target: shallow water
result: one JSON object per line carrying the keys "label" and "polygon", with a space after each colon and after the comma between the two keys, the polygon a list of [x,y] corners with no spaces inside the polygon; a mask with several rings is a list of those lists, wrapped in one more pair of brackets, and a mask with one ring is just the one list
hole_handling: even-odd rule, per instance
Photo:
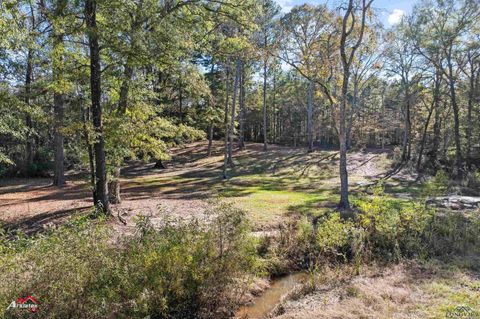
{"label": "shallow water", "polygon": [[247,319],[258,319],[262,318],[272,311],[276,305],[280,302],[282,297],[288,293],[297,285],[307,280],[308,276],[306,273],[294,273],[274,280],[269,288],[261,295],[255,298],[252,304],[241,307],[237,312],[235,316],[236,318]]}

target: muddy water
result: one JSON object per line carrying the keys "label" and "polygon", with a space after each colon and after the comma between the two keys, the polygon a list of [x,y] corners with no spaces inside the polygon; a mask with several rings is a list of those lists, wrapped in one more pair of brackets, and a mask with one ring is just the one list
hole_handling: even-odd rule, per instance
{"label": "muddy water", "polygon": [[305,273],[295,273],[277,279],[273,281],[269,289],[268,289],[261,295],[255,298],[253,304],[241,307],[237,312],[235,316],[236,318],[245,319],[257,319],[264,318],[267,314],[273,310],[276,305],[280,302],[282,297],[290,292],[297,285],[306,281],[309,276]]}

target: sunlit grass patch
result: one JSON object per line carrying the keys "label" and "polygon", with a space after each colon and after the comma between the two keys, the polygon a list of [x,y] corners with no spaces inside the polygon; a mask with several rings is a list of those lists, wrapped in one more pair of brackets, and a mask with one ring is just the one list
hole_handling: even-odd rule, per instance
{"label": "sunlit grass patch", "polygon": [[291,211],[292,207],[302,207],[307,205],[311,202],[316,202],[321,200],[320,196],[306,193],[287,191],[279,191],[259,190],[246,197],[232,198],[235,202],[236,206],[247,211],[249,216],[253,222],[262,224],[262,225],[281,222],[287,213]]}

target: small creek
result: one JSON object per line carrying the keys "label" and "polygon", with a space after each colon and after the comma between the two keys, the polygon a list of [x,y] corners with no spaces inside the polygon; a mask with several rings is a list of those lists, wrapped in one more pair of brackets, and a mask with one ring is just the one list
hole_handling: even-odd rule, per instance
{"label": "small creek", "polygon": [[308,274],[299,272],[275,279],[267,290],[253,300],[253,304],[242,306],[236,313],[235,318],[246,319],[258,319],[263,318],[274,309],[276,305],[280,303],[282,297],[292,291],[295,286],[307,280]]}

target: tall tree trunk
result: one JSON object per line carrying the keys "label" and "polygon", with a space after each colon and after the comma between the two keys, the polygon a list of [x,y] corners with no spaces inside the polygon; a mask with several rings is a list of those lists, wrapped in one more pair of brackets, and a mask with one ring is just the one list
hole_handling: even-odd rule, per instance
{"label": "tall tree trunk", "polygon": [[[268,147],[267,140],[267,104],[266,98],[267,94],[267,58],[265,55],[264,59],[263,72],[263,138],[264,142],[263,149],[265,151],[267,151]],[[265,35],[265,47],[267,42],[267,37]]]}
{"label": "tall tree trunk", "polygon": [[65,184],[64,163],[64,137],[61,131],[62,126],[63,128],[64,114],[64,95],[61,93],[54,93],[54,104],[55,124],[54,147],[55,151],[54,162],[54,172],[53,185],[57,186],[61,186]]}
{"label": "tall tree trunk", "polygon": [[236,107],[237,93],[239,85],[240,76],[241,70],[241,65],[240,58],[237,58],[236,64],[236,68],[234,82],[233,93],[232,106],[230,122],[230,130],[228,148],[228,162],[232,167],[233,165],[233,138],[235,134],[235,125]]}
{"label": "tall tree trunk", "polygon": [[[208,131],[209,129],[209,137],[207,155],[209,158],[212,154],[213,135],[214,131],[214,124],[213,119],[209,124]],[[212,77],[210,88],[213,97],[214,96],[216,95],[215,74],[214,76],[215,65],[214,61],[212,58],[211,64],[211,68],[210,73]],[[208,103],[210,108],[213,105],[210,105],[212,101],[210,99]]]}
{"label": "tall tree trunk", "polygon": [[208,148],[207,155],[209,158],[212,154],[213,135],[213,123],[210,123],[209,125],[208,132],[209,130],[209,135]]}
{"label": "tall tree trunk", "polygon": [[346,113],[347,103],[346,96],[347,98],[348,87],[349,71],[347,67],[344,67],[343,83],[342,88],[342,100],[340,105],[339,124],[339,133],[340,155],[340,161],[339,165],[341,186],[340,193],[341,196],[339,206],[345,213],[342,213],[343,217],[349,217],[350,214],[348,212],[350,209],[348,183],[347,159],[346,122]]}
{"label": "tall tree trunk", "polygon": [[96,0],[86,0],[85,5],[85,13],[90,55],[90,83],[93,127],[95,131],[96,137],[94,144],[96,181],[95,186],[96,197],[97,201],[95,205],[106,213],[110,213],[109,206],[107,180],[105,146],[102,118],[101,91],[100,47],[98,40],[99,36],[96,18]]}
{"label": "tall tree trunk", "polygon": [[355,75],[353,79],[353,92],[352,109],[348,117],[349,118],[347,124],[347,149],[348,151],[351,147],[352,142],[351,133],[353,127],[354,115],[355,113],[358,109],[358,104],[357,106],[358,100],[358,84],[359,80],[357,75]]}
{"label": "tall tree trunk", "polygon": [[[373,0],[362,0],[361,15],[361,22],[358,36],[350,50],[347,50],[347,40],[355,26],[355,19],[351,19],[351,15],[355,16],[354,0],[349,0],[345,14],[342,20],[342,29],[340,43],[340,54],[342,62],[343,74],[342,93],[340,105],[339,120],[339,131],[340,157],[340,166],[339,164],[341,186],[340,193],[341,196],[339,206],[341,210],[342,218],[346,218],[351,217],[349,199],[347,161],[347,147],[346,143],[347,136],[346,123],[347,97],[350,75],[350,68],[356,52],[362,43],[366,22],[367,12],[372,4]],[[352,25],[348,26],[349,22]],[[332,99],[330,98],[331,104]]]}
{"label": "tall tree trunk", "polygon": [[128,97],[130,85],[130,83],[132,79],[134,70],[132,66],[130,66],[128,60],[127,62],[124,69],[123,80],[120,90],[119,96],[118,109],[118,114],[123,116],[126,112],[128,104]]}
{"label": "tall tree trunk", "polygon": [[405,89],[405,101],[404,124],[404,133],[402,147],[402,163],[405,163],[409,161],[411,156],[410,148],[411,138],[411,103],[410,90],[408,80],[404,81]]}
{"label": "tall tree trunk", "polygon": [[273,77],[273,85],[272,96],[273,94],[272,103],[272,111],[273,121],[272,119],[273,125],[272,129],[273,131],[272,141],[275,145],[276,142],[277,134],[277,119],[276,100],[276,75],[274,72]]}
{"label": "tall tree trunk", "polygon": [[245,104],[245,67],[243,62],[241,66],[240,81],[240,94],[239,98],[240,114],[240,118],[239,137],[239,141],[238,145],[240,150],[246,149],[245,148],[245,119],[246,115]]}
{"label": "tall tree trunk", "polygon": [[430,107],[426,122],[425,123],[421,141],[420,148],[417,161],[417,171],[420,172],[422,171],[421,168],[423,153],[425,146],[427,135],[428,126],[429,126],[432,114],[435,108],[435,99],[432,103],[431,107]]}
{"label": "tall tree trunk", "polygon": [[440,106],[441,98],[440,93],[442,79],[442,75],[441,70],[437,68],[435,76],[435,88],[433,93],[434,105],[435,116],[434,117],[434,126],[433,131],[434,135],[433,137],[432,148],[430,152],[430,161],[432,165],[435,172],[438,167],[438,154],[440,150],[441,134],[441,117],[440,119],[441,111]]}
{"label": "tall tree trunk", "polygon": [[[54,91],[54,154],[55,152],[54,161],[54,172],[53,185],[57,186],[61,186],[65,184],[64,161],[64,137],[61,131],[64,120],[64,103],[65,99],[63,89],[62,88]],[[54,25],[54,52],[60,56],[53,57],[53,73],[54,81],[58,83],[61,87],[61,83],[64,76],[63,72],[64,54],[63,44],[64,40],[64,35],[61,30],[57,30]],[[55,13],[57,17],[63,17],[66,4],[66,0],[57,0]]]}
{"label": "tall tree trunk", "polygon": [[225,86],[226,96],[225,100],[224,119],[225,136],[224,139],[224,158],[223,169],[222,176],[223,174],[223,179],[228,179],[227,171],[228,161],[228,144],[230,132],[228,117],[229,106],[229,66],[227,63],[226,72]]}
{"label": "tall tree trunk", "polygon": [[[28,112],[26,115],[25,121],[28,132],[26,144],[25,163],[24,170],[24,174],[26,177],[29,173],[33,163],[34,145],[34,140],[32,136],[33,124],[31,116]],[[30,106],[31,90],[32,81],[33,65],[33,50],[29,48],[27,55],[27,61],[25,83],[25,96],[24,100],[26,105]]]}
{"label": "tall tree trunk", "polygon": [[308,147],[308,152],[313,152],[313,99],[314,85],[313,81],[310,80],[308,84],[307,103],[307,125]]}
{"label": "tall tree trunk", "polygon": [[184,120],[183,103],[183,96],[182,79],[180,75],[179,88],[179,107],[180,119],[180,123],[182,123],[183,125]]}
{"label": "tall tree trunk", "polygon": [[456,90],[455,86],[456,82],[453,69],[453,65],[451,59],[451,53],[447,57],[449,86],[451,102],[454,115],[454,128],[455,152],[456,156],[455,165],[455,174],[456,178],[461,179],[463,175],[462,173],[463,169],[463,164],[461,148],[460,132],[460,128],[459,109],[456,97]]}
{"label": "tall tree trunk", "polygon": [[470,67],[469,86],[467,117],[466,137],[467,141],[465,153],[467,161],[467,164],[470,168],[471,162],[472,135],[473,125],[472,120],[472,116],[475,94],[475,75],[476,73],[475,68],[475,64],[471,57],[469,53]]}

